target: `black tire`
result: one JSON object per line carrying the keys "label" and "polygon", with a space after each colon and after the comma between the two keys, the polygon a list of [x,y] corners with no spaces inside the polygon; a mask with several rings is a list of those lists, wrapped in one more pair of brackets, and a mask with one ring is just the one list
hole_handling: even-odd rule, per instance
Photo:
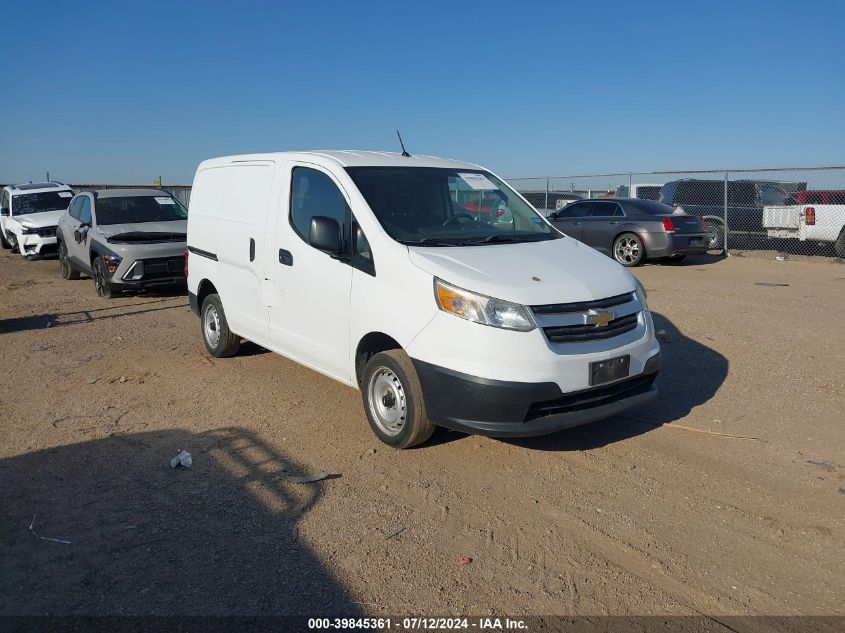
{"label": "black tire", "polygon": [[428,440],[434,431],[434,426],[427,416],[422,389],[415,369],[411,360],[403,350],[395,349],[376,354],[366,363],[361,388],[365,412],[371,428],[377,437],[384,443],[392,447],[402,449],[423,443]]}
{"label": "black tire", "polygon": [[614,241],[612,249],[612,257],[619,263],[627,267],[633,267],[638,266],[644,262],[646,258],[646,253],[644,245],[641,238],[636,233],[622,233]]}
{"label": "black tire", "polygon": [[843,229],[834,244],[834,248],[836,253],[840,258],[845,259],[845,229]]}
{"label": "black tire", "polygon": [[98,296],[105,299],[111,299],[115,293],[109,281],[102,258],[98,255],[94,260],[93,267],[93,273],[95,288]]}
{"label": "black tire", "polygon": [[722,251],[724,250],[725,238],[724,226],[721,221],[710,219],[708,219],[708,250],[717,250]]}
{"label": "black tire", "polygon": [[62,277],[67,280],[75,280],[80,278],[80,272],[74,268],[69,259],[67,252],[66,244],[63,241],[59,243],[59,266]]}
{"label": "black tire", "polygon": [[16,251],[23,255],[24,253],[23,249],[19,246],[16,235],[12,233],[7,233],[8,241],[11,250]]}
{"label": "black tire", "polygon": [[210,294],[204,299],[200,312],[201,333],[207,350],[211,356],[218,358],[230,357],[236,355],[240,346],[240,338],[230,330],[221,301],[218,294]]}
{"label": "black tire", "polygon": [[1,243],[3,249],[8,250],[12,248],[10,242],[6,239],[6,235],[4,231],[0,231],[0,245]]}

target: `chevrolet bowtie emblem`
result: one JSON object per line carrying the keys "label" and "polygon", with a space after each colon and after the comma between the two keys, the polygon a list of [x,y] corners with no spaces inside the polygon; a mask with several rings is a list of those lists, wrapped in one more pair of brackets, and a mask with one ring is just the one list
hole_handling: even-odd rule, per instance
{"label": "chevrolet bowtie emblem", "polygon": [[614,320],[614,314],[611,312],[600,312],[600,313],[589,315],[590,319],[590,324],[592,324],[596,327],[604,327],[608,325],[610,321]]}

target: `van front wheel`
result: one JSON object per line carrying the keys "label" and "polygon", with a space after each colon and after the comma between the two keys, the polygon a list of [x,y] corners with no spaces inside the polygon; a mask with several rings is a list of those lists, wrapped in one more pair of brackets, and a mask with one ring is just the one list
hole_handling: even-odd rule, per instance
{"label": "van front wheel", "polygon": [[203,339],[207,350],[212,356],[218,358],[234,356],[238,351],[240,344],[240,338],[230,331],[219,295],[211,294],[204,299],[201,310],[201,327]]}
{"label": "van front wheel", "polygon": [[371,428],[381,441],[395,448],[407,448],[424,442],[433,434],[434,426],[427,417],[421,386],[415,369],[411,360],[403,350],[390,350],[375,354],[366,365],[362,382],[362,393],[365,411]]}

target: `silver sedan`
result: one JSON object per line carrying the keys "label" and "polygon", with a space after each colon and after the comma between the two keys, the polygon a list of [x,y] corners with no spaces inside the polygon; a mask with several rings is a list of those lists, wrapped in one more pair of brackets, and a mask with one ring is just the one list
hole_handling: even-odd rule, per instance
{"label": "silver sedan", "polygon": [[581,200],[569,205],[549,216],[549,221],[562,232],[612,257],[623,266],[636,266],[649,259],[662,259],[670,261],[680,261],[688,254],[706,253],[708,246],[708,228],[705,222],[698,217],[684,214],[681,210],[655,201],[627,198]]}

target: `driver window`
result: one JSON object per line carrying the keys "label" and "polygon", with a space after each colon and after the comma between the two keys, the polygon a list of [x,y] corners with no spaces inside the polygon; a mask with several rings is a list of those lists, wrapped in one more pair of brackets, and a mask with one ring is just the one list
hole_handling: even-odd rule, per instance
{"label": "driver window", "polygon": [[302,239],[307,243],[311,224],[311,219],[316,216],[323,216],[335,219],[338,223],[345,243],[349,243],[349,230],[351,211],[343,195],[330,177],[322,172],[307,167],[294,167],[292,174],[290,209],[290,220],[293,227]]}
{"label": "driver window", "polygon": [[86,195],[81,197],[81,203],[79,209],[79,219],[82,224],[92,224],[92,219],[91,202],[90,198]]}
{"label": "driver window", "polygon": [[78,197],[73,199],[70,205],[69,210],[69,214],[73,219],[79,220],[79,213],[81,205],[82,197]]}

